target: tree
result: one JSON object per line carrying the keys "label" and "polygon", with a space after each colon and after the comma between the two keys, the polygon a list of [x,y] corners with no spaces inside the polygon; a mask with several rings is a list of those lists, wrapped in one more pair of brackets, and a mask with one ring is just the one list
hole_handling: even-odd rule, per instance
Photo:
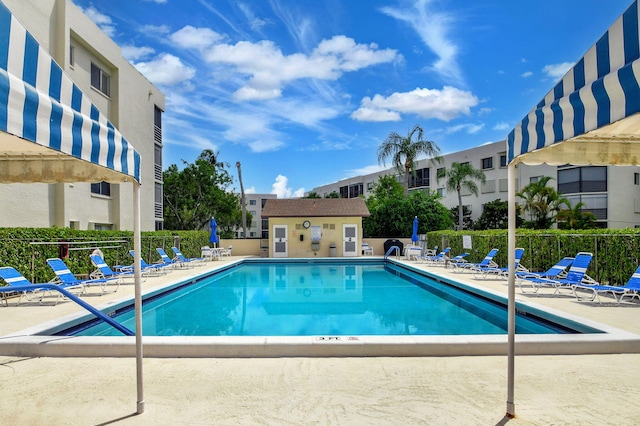
{"label": "tree", "polygon": [[[183,160],[184,167],[181,171],[174,163],[163,172],[164,225],[167,230],[202,230],[207,229],[210,218],[214,216],[221,230],[241,226],[241,207],[237,194],[227,190],[228,186],[232,184],[232,179],[226,169],[229,165],[218,160],[219,153],[215,153],[210,150],[204,150],[192,165]],[[227,233],[226,237],[233,237],[233,231]]]}
{"label": "tree", "polygon": [[325,198],[342,198],[340,194],[336,191],[332,191],[331,193],[325,195]]}
{"label": "tree", "polygon": [[463,218],[462,189],[466,189],[474,195],[478,196],[478,187],[475,181],[478,180],[484,184],[486,180],[485,174],[481,170],[475,169],[470,163],[463,163],[453,162],[450,169],[444,170],[437,176],[438,181],[444,177],[446,180],[446,186],[447,190],[456,190],[458,197],[458,230],[462,230],[464,225]]}
{"label": "tree", "polygon": [[453,224],[446,207],[440,202],[440,198],[437,194],[423,191],[414,191],[406,198],[401,184],[392,176],[381,176],[374,186],[372,194],[366,201],[371,216],[363,219],[363,226],[364,234],[369,237],[411,237],[413,220],[417,215],[419,222],[419,233],[450,228]]}
{"label": "tree", "polygon": [[463,227],[461,228],[459,226],[459,207],[457,206],[450,209],[449,210],[450,215],[454,225],[456,229],[469,229],[473,229],[474,223],[471,217],[471,213],[472,213],[471,209],[467,206],[463,206]]}
{"label": "tree", "polygon": [[[508,229],[508,202],[498,199],[484,204],[482,213],[473,226],[474,230],[497,229]],[[523,220],[516,210],[516,228],[522,225]]]}
{"label": "tree", "polygon": [[521,206],[522,212],[528,212],[530,219],[523,224],[523,227],[538,229],[549,229],[555,223],[557,212],[561,209],[561,205],[568,203],[568,200],[560,195],[556,190],[546,185],[552,178],[548,176],[544,176],[536,181],[528,184],[519,192],[516,195],[525,201]]}
{"label": "tree", "polygon": [[312,198],[317,199],[321,198],[319,194],[317,192],[313,191],[311,191],[304,197],[302,198]]}
{"label": "tree", "polygon": [[[395,132],[391,132],[378,149],[378,163],[382,162],[384,166],[386,158],[391,157],[393,165],[399,173],[404,174],[404,196],[408,195],[409,181],[409,177],[410,173],[415,174],[417,157],[421,154],[426,155],[429,159],[440,161],[440,149],[434,141],[423,140],[423,130],[419,125],[415,125],[405,138]],[[415,141],[412,139],[416,137]]]}
{"label": "tree", "polygon": [[558,228],[563,229],[586,229],[593,228],[597,219],[595,215],[591,212],[581,210],[586,206],[584,202],[579,202],[574,206],[572,208],[570,201],[566,200],[565,204],[566,208],[559,211],[558,210],[557,217]]}

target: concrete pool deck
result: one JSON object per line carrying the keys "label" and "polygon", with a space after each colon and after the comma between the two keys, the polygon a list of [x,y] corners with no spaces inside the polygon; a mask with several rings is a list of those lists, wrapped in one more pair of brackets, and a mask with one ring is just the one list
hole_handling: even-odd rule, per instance
{"label": "concrete pool deck", "polygon": [[[3,385],[2,410],[3,422],[18,424],[385,424],[502,424],[506,405],[506,356],[319,358],[145,358],[144,364],[146,413],[135,417],[135,360],[131,358],[27,358],[2,355],[0,374]],[[635,353],[603,355],[560,355],[520,356],[516,358],[515,404],[517,417],[508,424],[636,424],[637,395],[640,388],[640,347]],[[568,297],[542,297],[522,295],[518,291],[516,297],[640,335],[639,302],[628,303],[623,306],[607,306],[578,302]],[[79,308],[67,301],[56,306],[20,305],[0,308],[0,335],[6,335],[77,312]],[[147,289],[190,278],[229,261],[225,260],[191,270],[175,271],[165,277],[149,278],[142,286]],[[454,279],[494,291],[506,293],[505,281],[476,281],[470,275],[450,274]],[[116,294],[84,298],[96,306],[132,294],[133,286],[124,284]],[[447,276],[447,270],[408,262],[413,266]]]}

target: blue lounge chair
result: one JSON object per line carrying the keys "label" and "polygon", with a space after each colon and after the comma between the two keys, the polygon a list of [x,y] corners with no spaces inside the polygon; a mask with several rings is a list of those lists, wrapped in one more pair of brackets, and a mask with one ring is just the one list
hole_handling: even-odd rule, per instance
{"label": "blue lounge chair", "polygon": [[[120,266],[116,267],[117,271],[114,271],[105,261],[100,255],[90,255],[91,262],[97,268],[88,276],[92,279],[116,279],[123,283],[125,278],[134,279],[134,271],[132,266]],[[141,276],[145,278],[148,276],[148,272],[142,271]]]}
{"label": "blue lounge chair", "polygon": [[171,259],[162,248],[156,248],[156,250],[160,256],[163,264],[168,265],[174,268],[179,268],[184,269],[192,267],[188,262],[184,262],[178,259]]}
{"label": "blue lounge chair", "polygon": [[499,265],[494,262],[493,259],[498,252],[498,248],[492,248],[489,252],[485,257],[480,263],[471,263],[467,262],[459,263],[452,264],[454,268],[453,269],[454,272],[461,272],[470,271],[474,268],[485,267],[498,267]]}
{"label": "blue lounge chair", "polygon": [[60,258],[50,258],[46,260],[46,262],[57,276],[50,282],[70,286],[81,286],[82,288],[81,294],[84,293],[88,293],[87,288],[93,286],[99,286],[102,295],[106,292],[106,286],[110,283],[116,284],[116,288],[112,292],[116,292],[120,284],[117,279],[94,279],[80,280],[70,271],[65,263]]}
{"label": "blue lounge chair", "polygon": [[532,284],[535,294],[543,287],[552,287],[554,290],[554,295],[560,292],[560,290],[564,288],[569,289],[573,292],[573,285],[585,284],[592,281],[586,274],[586,272],[592,259],[592,254],[587,252],[581,252],[576,255],[565,277],[553,279],[547,278],[527,278],[524,280]]}
{"label": "blue lounge chair", "polygon": [[419,258],[419,262],[422,263],[433,264],[431,265],[440,264],[444,264],[447,259],[448,261],[448,255],[450,251],[450,247],[446,247],[439,253],[435,256],[423,256]]}
{"label": "blue lounge chair", "polygon": [[[640,298],[640,265],[632,275],[625,285],[621,286],[579,284],[573,285],[573,292],[578,300],[588,300],[592,301],[596,300],[601,304],[600,294],[611,293],[618,305],[624,297],[631,297],[631,300],[636,297]],[[587,298],[579,296],[575,290],[583,290],[592,293],[591,297]],[[620,294],[620,298],[616,297]]]}
{"label": "blue lounge chair", "polygon": [[201,263],[205,261],[206,260],[202,257],[198,258],[187,258],[182,254],[178,248],[174,246],[174,247],[171,248],[175,255],[174,259],[183,262],[197,262],[195,263],[201,262]]}
{"label": "blue lounge chair", "polygon": [[[148,264],[141,256],[140,260],[141,266],[141,271],[147,274],[156,276],[163,275],[171,271],[171,264],[164,263],[160,263]],[[135,259],[135,254],[134,250],[129,250],[129,255]]]}
{"label": "blue lounge chair", "polygon": [[46,290],[38,288],[38,284],[33,284],[28,280],[13,267],[0,267],[0,277],[4,280],[7,285],[3,287],[0,287],[3,297],[2,298],[7,306],[6,294],[16,292],[11,289],[12,286],[33,286],[33,290],[26,290],[19,292],[20,296],[17,304],[19,304],[24,296],[28,301],[32,301],[32,297],[37,293],[41,293],[37,299],[41,304]]}
{"label": "blue lounge chair", "polygon": [[460,264],[467,263],[467,261],[465,258],[470,254],[465,252],[455,256],[449,259],[449,263],[451,264],[455,263],[456,264]]}
{"label": "blue lounge chair", "polygon": [[[474,278],[479,279],[486,279],[489,275],[494,276],[497,278],[507,278],[508,272],[508,267],[503,268],[490,266],[477,266],[470,268],[474,275]],[[515,248],[515,271],[525,272],[528,270],[521,265],[521,260],[523,256],[524,252],[524,248]]]}
{"label": "blue lounge chair", "polygon": [[522,284],[527,282],[526,280],[529,278],[542,278],[553,279],[564,278],[566,275],[566,269],[571,266],[574,259],[573,257],[564,257],[554,265],[546,271],[542,272],[516,271],[516,281],[518,284],[522,293],[526,293],[524,289]]}

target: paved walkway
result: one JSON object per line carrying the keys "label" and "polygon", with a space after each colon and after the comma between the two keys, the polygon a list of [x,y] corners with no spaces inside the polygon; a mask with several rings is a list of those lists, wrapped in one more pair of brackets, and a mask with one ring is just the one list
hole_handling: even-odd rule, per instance
{"label": "paved walkway", "polygon": [[[399,425],[476,425],[614,425],[637,424],[637,396],[640,392],[640,347],[636,355],[522,356],[516,357],[515,419],[505,419],[507,357],[356,358],[201,359],[144,359],[145,413],[136,416],[136,368],[134,359],[94,358],[34,358],[0,357],[0,381],[2,388],[0,424],[67,425],[111,424],[134,425]],[[579,302],[567,297],[528,296],[518,293],[518,297],[640,334],[640,302],[618,306],[601,306]],[[11,333],[78,311],[70,302],[61,302],[58,306],[20,305],[0,308],[0,335]],[[223,263],[212,262],[195,270],[176,271],[163,278],[150,278],[142,285],[147,289],[200,274]],[[132,285],[124,285],[116,294],[86,297],[96,305],[133,294]],[[470,277],[453,274],[455,278],[506,293],[504,281],[477,281]],[[434,272],[449,274],[441,268],[429,268]]]}

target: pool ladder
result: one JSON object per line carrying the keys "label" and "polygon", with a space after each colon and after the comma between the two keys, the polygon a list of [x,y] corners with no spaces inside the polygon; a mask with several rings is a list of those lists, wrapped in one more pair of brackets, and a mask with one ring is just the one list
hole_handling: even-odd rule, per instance
{"label": "pool ladder", "polygon": [[389,248],[384,257],[384,260],[387,260],[387,258],[395,249],[396,253],[396,256],[400,256],[400,249],[399,247],[394,245]]}

